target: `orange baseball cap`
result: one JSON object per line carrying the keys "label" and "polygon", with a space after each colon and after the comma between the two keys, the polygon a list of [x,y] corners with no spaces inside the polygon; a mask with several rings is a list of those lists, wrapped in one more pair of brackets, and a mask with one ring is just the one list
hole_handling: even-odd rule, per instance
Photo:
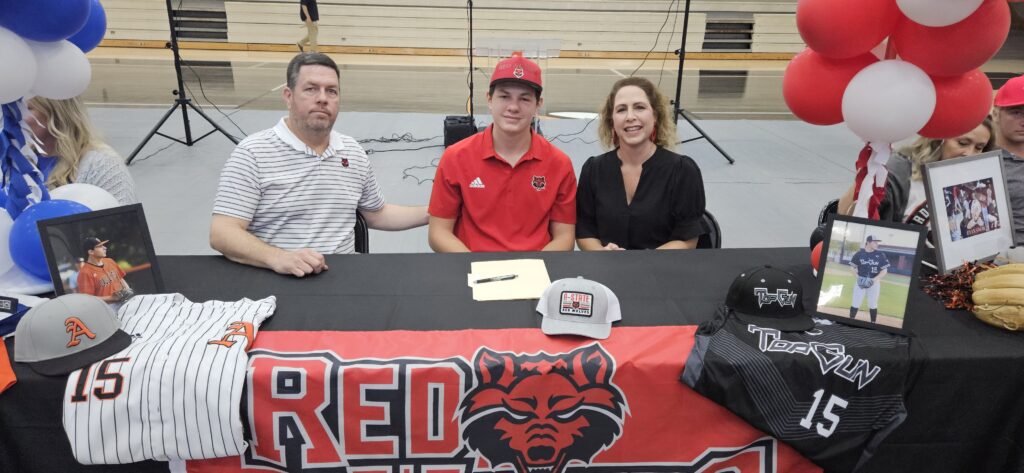
{"label": "orange baseball cap", "polygon": [[513,82],[523,83],[533,88],[539,93],[542,91],[541,69],[536,63],[522,56],[522,52],[514,52],[511,57],[501,60],[496,66],[492,75],[490,85],[493,86],[500,83]]}
{"label": "orange baseball cap", "polygon": [[999,107],[1007,107],[1024,106],[1024,75],[1013,78],[1007,81],[998,91],[995,97],[994,104]]}

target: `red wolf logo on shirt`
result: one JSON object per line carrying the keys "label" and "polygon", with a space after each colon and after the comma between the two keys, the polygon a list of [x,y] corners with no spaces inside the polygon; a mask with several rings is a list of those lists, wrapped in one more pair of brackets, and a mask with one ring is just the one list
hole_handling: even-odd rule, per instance
{"label": "red wolf logo on shirt", "polygon": [[538,191],[545,189],[546,185],[546,176],[532,176],[532,181],[531,183],[533,188]]}
{"label": "red wolf logo on shirt", "polygon": [[475,357],[473,366],[478,378],[476,387],[465,396],[460,408],[460,419],[464,429],[463,437],[469,447],[488,459],[494,469],[506,464],[512,466],[517,473],[541,472],[548,473],[563,473],[570,461],[574,460],[588,464],[597,453],[611,446],[621,434],[628,407],[620,389],[611,382],[614,370],[614,361],[597,343],[566,353],[552,355],[542,352],[532,355],[495,352],[482,347]]}

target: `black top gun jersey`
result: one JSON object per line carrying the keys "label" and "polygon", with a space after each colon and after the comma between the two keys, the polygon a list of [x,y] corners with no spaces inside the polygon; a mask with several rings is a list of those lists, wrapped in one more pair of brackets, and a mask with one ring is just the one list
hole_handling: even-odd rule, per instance
{"label": "black top gun jersey", "polygon": [[871,252],[861,249],[855,253],[851,259],[849,264],[857,270],[858,277],[875,277],[883,270],[889,267],[890,263],[885,253],[877,250]]}
{"label": "black top gun jersey", "polygon": [[724,406],[757,428],[785,442],[829,472],[854,471],[867,461],[884,438],[903,422],[907,415],[903,400],[911,385],[909,339],[891,334],[837,324],[815,318],[815,328],[805,332],[786,332],[741,322],[723,306],[713,320],[703,323],[697,331],[694,345],[680,379],[699,393]]}

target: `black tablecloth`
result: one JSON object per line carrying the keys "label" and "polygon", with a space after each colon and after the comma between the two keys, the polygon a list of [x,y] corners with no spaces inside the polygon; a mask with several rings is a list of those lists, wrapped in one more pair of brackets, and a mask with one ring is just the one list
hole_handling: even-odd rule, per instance
{"label": "black tablecloth", "polygon": [[[737,273],[760,264],[770,264],[792,271],[805,282],[805,307],[815,306],[807,249],[777,248],[659,252],[655,251],[585,253],[352,255],[327,257],[331,270],[319,275],[300,279],[234,264],[221,257],[185,256],[159,258],[167,292],[180,292],[193,301],[278,296],[278,311],[260,330],[450,330],[472,328],[537,327],[533,301],[474,302],[465,278],[472,261],[523,258],[543,258],[552,279],[581,276],[603,282],[620,297],[624,326],[694,325],[711,317]],[[1018,399],[1024,388],[1024,336],[989,327],[962,311],[947,311],[915,287],[910,292],[906,327],[915,334],[917,381],[907,401],[909,419],[888,438],[865,471],[1001,472],[1024,471],[1024,403]],[[69,471],[74,464],[60,422],[63,379],[45,378],[16,366],[19,383],[0,397],[0,471],[25,471],[30,465],[40,471]],[[141,465],[132,465],[124,471],[143,471]],[[161,463],[146,466],[162,470]]]}

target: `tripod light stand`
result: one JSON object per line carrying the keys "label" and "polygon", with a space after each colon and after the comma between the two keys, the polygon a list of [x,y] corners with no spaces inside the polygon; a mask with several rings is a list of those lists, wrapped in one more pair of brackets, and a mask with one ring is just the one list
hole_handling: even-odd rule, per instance
{"label": "tripod light stand", "polygon": [[[136,156],[155,134],[187,146],[191,146],[217,130],[237,145],[239,141],[215,122],[193,103],[186,93],[182,76],[181,63],[177,39],[177,34],[174,23],[171,0],[166,0],[166,6],[170,29],[170,41],[165,47],[172,49],[178,89],[171,92],[177,97],[174,102],[163,116],[129,156],[126,163],[130,165]],[[179,106],[182,114],[185,137],[184,141],[160,132],[159,130]],[[214,129],[197,138],[193,139],[188,113],[189,107],[209,123]]]}
{"label": "tripod light stand", "polygon": [[686,111],[682,107],[680,102],[682,81],[685,57],[686,42],[687,38],[690,9],[691,0],[686,0],[684,10],[684,22],[682,31],[681,46],[675,53],[678,57],[678,71],[675,94],[675,99],[672,103],[674,108],[673,119],[676,124],[680,116],[692,127],[697,131],[699,136],[681,141],[681,143],[685,143],[701,139],[705,139],[731,164],[735,163],[734,159],[732,158],[709,136],[691,119]]}

